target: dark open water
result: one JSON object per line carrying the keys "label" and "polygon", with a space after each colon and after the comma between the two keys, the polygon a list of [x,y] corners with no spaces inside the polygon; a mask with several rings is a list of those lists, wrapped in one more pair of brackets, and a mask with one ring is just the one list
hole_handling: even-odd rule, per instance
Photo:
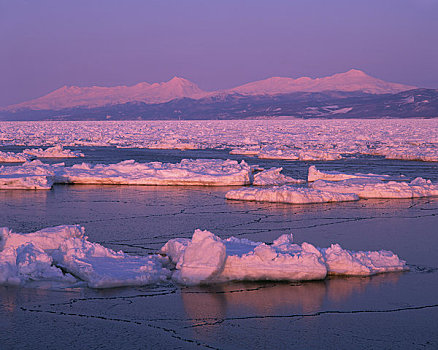
{"label": "dark open water", "polygon": [[[224,238],[234,235],[258,241],[270,242],[281,234],[293,232],[296,242],[306,241],[321,247],[336,243],[353,250],[390,249],[407,261],[411,268],[410,272],[377,275],[369,278],[332,278],[325,281],[300,283],[238,283],[192,288],[169,285],[103,290],[80,289],[64,290],[0,287],[0,349],[59,349],[66,348],[89,349],[207,348],[222,349],[276,349],[280,348],[309,349],[438,349],[438,198],[407,200],[362,200],[358,202],[309,205],[295,205],[225,201],[224,194],[230,188],[192,187],[118,186],[57,186],[52,191],[0,191],[0,226],[8,226],[16,232],[31,232],[45,227],[66,224],[82,224],[90,240],[114,249],[140,255],[156,251],[170,238],[190,236],[196,228],[207,229]],[[286,175],[305,179],[310,163],[322,169],[349,172],[370,172],[395,175],[420,176],[438,181],[438,167],[432,163],[392,161],[371,157],[330,162],[295,162],[262,160],[229,155],[224,151],[176,151],[84,148],[86,159],[65,160],[67,164],[83,161],[113,163],[123,160],[177,162],[183,158],[221,158],[244,159],[250,163],[267,167],[284,166]]]}

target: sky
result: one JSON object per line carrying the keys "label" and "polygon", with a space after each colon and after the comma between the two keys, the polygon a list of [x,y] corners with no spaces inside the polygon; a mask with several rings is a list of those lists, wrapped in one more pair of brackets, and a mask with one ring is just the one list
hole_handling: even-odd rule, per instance
{"label": "sky", "polygon": [[384,80],[424,87],[438,88],[438,0],[216,0],[37,0],[0,0],[0,107],[39,97],[65,85],[90,86],[132,85],[144,81],[151,83],[170,80],[173,76],[181,76],[194,82],[205,91],[223,89],[274,76],[294,77],[320,77],[347,71],[352,68],[361,69],[370,75]]}

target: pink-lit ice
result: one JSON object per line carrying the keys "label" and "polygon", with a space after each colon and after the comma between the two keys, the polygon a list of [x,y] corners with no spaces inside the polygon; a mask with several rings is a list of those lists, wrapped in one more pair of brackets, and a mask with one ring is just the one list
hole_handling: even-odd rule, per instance
{"label": "pink-lit ice", "polygon": [[290,281],[307,280],[323,280],[327,275],[366,276],[386,272],[402,271],[407,269],[406,262],[400,259],[392,252],[383,250],[377,251],[355,252],[342,249],[337,243],[328,248],[318,248],[309,243],[294,244],[292,235],[282,235],[270,245],[263,243],[233,237],[223,240],[208,231],[195,230],[192,239],[174,239],[169,241],[162,247],[161,252],[169,257],[175,268],[172,277],[176,282],[187,285],[205,284],[231,281],[254,280],[286,280]]}
{"label": "pink-lit ice", "polygon": [[51,165],[42,163],[40,160],[32,160],[34,161],[26,162],[19,166],[0,166],[0,189],[13,189],[44,190],[50,190],[55,181],[55,176],[57,172],[64,167],[64,163],[53,164]]}
{"label": "pink-lit ice", "polygon": [[297,204],[320,203],[334,202],[353,201],[359,200],[359,197],[353,193],[339,193],[304,187],[300,188],[286,185],[266,188],[245,187],[238,189],[228,191],[225,196],[227,199],[234,200],[257,201]]}
{"label": "pink-lit ice", "polygon": [[361,198],[414,198],[438,196],[438,184],[435,184],[428,180],[419,177],[409,182],[395,181],[386,181],[358,178],[339,181],[336,182],[332,181],[318,180],[310,184],[311,187],[318,190],[341,194],[355,194]]}
{"label": "pink-lit ice", "polygon": [[281,174],[283,168],[273,168],[265,170],[254,174],[253,185],[257,186],[278,185],[290,184],[294,183],[296,184],[301,183],[305,183],[305,180],[297,179]]}
{"label": "pink-lit ice", "polygon": [[116,252],[99,244],[90,242],[85,235],[82,227],[76,225],[47,228],[36,232],[24,234],[20,233],[14,233],[6,227],[0,228],[0,284],[26,285],[32,282],[56,282],[68,285],[82,281],[92,288],[108,288],[122,286],[131,286],[157,283],[168,278],[169,272],[162,264],[167,260],[159,255],[141,257],[127,255],[121,251]]}
{"label": "pink-lit ice", "polygon": [[84,157],[84,154],[78,151],[73,151],[68,149],[64,149],[62,145],[55,145],[57,146],[50,147],[46,149],[39,148],[29,149],[25,149],[22,153],[27,155],[36,157],[41,158],[67,158]]}
{"label": "pink-lit ice", "polygon": [[[0,189],[49,189],[52,183],[81,184],[106,184],[129,185],[193,185],[216,186],[245,185],[253,183],[254,168],[243,161],[212,159],[184,159],[179,163],[163,163],[159,162],[139,163],[132,160],[123,161],[116,164],[91,164],[87,163],[77,164],[70,167],[65,167],[64,163],[52,164],[45,164],[38,160],[27,162],[20,166],[0,166]],[[293,179],[285,177],[277,172],[268,172],[268,176],[259,175],[261,179],[276,181],[288,181]],[[37,179],[42,185],[36,186]]]}
{"label": "pink-lit ice", "polygon": [[35,158],[35,157],[28,154],[20,153],[8,152],[4,152],[0,151],[0,163],[22,163],[30,160]]}
{"label": "pink-lit ice", "polygon": [[171,163],[152,162],[148,163],[138,163],[133,160],[124,161],[116,164],[98,164],[94,165],[86,163],[78,164],[64,169],[58,176],[58,182],[77,184],[116,184],[139,185],[200,185],[213,186],[236,185],[246,185],[252,183],[253,168],[246,163],[233,160],[207,159],[184,159],[179,163],[175,164]]}
{"label": "pink-lit ice", "polygon": [[356,174],[348,174],[335,171],[323,171],[319,170],[314,166],[310,166],[308,170],[308,177],[307,182],[313,182],[319,180],[338,181],[355,178],[373,179],[384,180],[391,177],[388,175],[379,175],[370,173],[368,174],[354,173]]}

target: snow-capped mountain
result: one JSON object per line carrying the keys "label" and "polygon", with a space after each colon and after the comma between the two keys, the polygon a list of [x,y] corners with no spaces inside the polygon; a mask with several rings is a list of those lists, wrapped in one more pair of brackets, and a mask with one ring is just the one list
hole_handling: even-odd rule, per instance
{"label": "snow-capped mountain", "polygon": [[396,93],[412,89],[416,87],[400,84],[387,82],[370,76],[360,70],[352,69],[347,72],[336,74],[326,77],[313,79],[308,77],[302,77],[297,79],[280,77],[274,77],[246,84],[229,90],[231,92],[247,95],[273,95],[290,93],[295,92],[312,92],[335,91],[342,91],[346,92],[359,91],[373,94]]}
{"label": "snow-capped mountain", "polygon": [[186,97],[197,100],[206,97],[224,97],[236,94],[254,96],[289,94],[295,92],[317,92],[332,91],[351,92],[355,91],[374,94],[396,93],[416,88],[415,87],[401,84],[387,82],[370,76],[359,70],[353,69],[347,72],[326,77],[313,79],[308,77],[296,78],[274,77],[246,84],[227,90],[208,92],[202,90],[195,84],[183,78],[175,77],[167,82],[150,84],[145,82],[130,86],[101,87],[97,86],[87,87],[65,86],[39,98],[7,107],[6,110],[13,111],[28,109],[33,110],[57,110],[80,107],[85,108],[92,108],[122,104],[130,102],[140,102],[148,104],[158,104]]}
{"label": "snow-capped mountain", "polygon": [[175,77],[166,82],[150,84],[146,82],[142,82],[132,86],[126,86],[104,87],[96,86],[88,87],[66,86],[60,88],[42,97],[25,102],[13,105],[8,107],[9,110],[27,109],[40,110],[58,110],[66,108],[83,107],[92,108],[110,105],[115,105],[130,102],[142,102],[150,104],[161,103],[184,97],[197,98],[203,97],[207,93],[200,89],[197,85],[183,78]]}

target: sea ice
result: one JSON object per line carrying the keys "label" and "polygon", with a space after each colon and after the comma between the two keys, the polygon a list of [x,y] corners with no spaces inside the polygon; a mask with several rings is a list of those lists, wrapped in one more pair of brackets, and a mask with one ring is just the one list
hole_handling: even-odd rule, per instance
{"label": "sea ice", "polygon": [[276,185],[282,185],[290,183],[305,183],[305,180],[295,179],[280,173],[284,168],[273,168],[262,171],[254,174],[254,178],[253,185],[259,186]]}
{"label": "sea ice", "polygon": [[34,161],[26,162],[19,166],[0,166],[0,189],[27,189],[50,190],[55,181],[55,175],[56,171],[63,167],[65,163],[53,164],[51,165],[42,163],[39,159]]}
{"label": "sea ice", "polygon": [[320,203],[350,201],[355,201],[360,199],[355,193],[340,193],[332,192],[310,188],[301,188],[285,185],[280,187],[276,186],[268,188],[264,188],[246,187],[228,191],[225,196],[228,199],[236,200],[257,201],[297,204]]}
{"label": "sea ice", "polygon": [[47,228],[36,232],[24,234],[20,233],[14,233],[6,227],[0,228],[0,284],[25,285],[31,281],[44,282],[60,282],[70,285],[79,281],[84,281],[90,288],[108,288],[122,286],[133,286],[158,283],[168,278],[170,273],[163,265],[167,260],[159,255],[145,256],[130,256],[121,251],[117,252],[87,240],[82,227],[76,225]]}
{"label": "sea ice", "polygon": [[331,150],[310,149],[285,149],[278,146],[267,146],[262,148],[258,154],[258,158],[263,159],[273,159],[290,160],[313,161],[323,160],[328,161],[341,159],[342,157],[339,153]]}
{"label": "sea ice", "polygon": [[39,175],[26,175],[16,174],[14,175],[0,175],[0,189],[17,190],[49,190],[52,188],[54,181],[53,177],[49,176]]}
{"label": "sea ice", "polygon": [[121,251],[116,252],[99,244],[88,241],[83,228],[77,225],[63,225],[25,234],[13,232],[7,228],[0,228],[0,284],[31,286],[33,282],[54,283],[69,286],[81,283],[93,288],[107,288],[123,286],[135,286],[159,283],[166,280],[171,276],[177,282],[188,285],[243,280],[316,280],[323,279],[329,274],[366,276],[378,273],[407,270],[406,263],[393,253],[385,250],[377,251],[357,252],[342,249],[338,244],[333,244],[328,248],[318,248],[308,243],[294,244],[292,235],[283,235],[270,244],[232,237],[224,240],[208,231],[195,230],[192,239],[179,238],[170,240],[161,248],[160,254],[145,256],[132,256]]}
{"label": "sea ice", "polygon": [[[52,164],[45,164],[38,160],[27,162],[20,166],[0,166],[0,189],[8,189],[27,188],[40,189],[35,185],[37,175],[40,182],[45,182],[44,177],[48,178],[44,186],[44,190],[51,183],[86,184],[148,185],[197,185],[212,186],[245,185],[253,183],[253,173],[256,168],[249,165],[243,161],[212,159],[184,159],[178,164],[156,162],[138,163],[133,160],[129,160],[114,164],[97,164],[93,165],[88,163],[77,164],[70,167],[65,167],[64,163]],[[269,177],[272,181],[281,179],[285,180],[290,179],[278,173],[268,172]],[[262,181],[264,176],[260,174]],[[21,183],[21,187],[16,186]]]}
{"label": "sea ice", "polygon": [[269,120],[161,121],[131,121],[73,122],[55,121],[27,122],[1,122],[0,127],[0,145],[57,146],[102,146],[148,148],[148,147],[185,148],[193,146],[197,148],[232,149],[231,153],[299,160],[323,160],[338,159],[347,154],[354,156],[361,154],[366,155],[378,155],[393,159],[438,161],[438,118],[433,119],[373,120],[350,119],[321,120],[315,119]]}
{"label": "sea ice", "polygon": [[383,250],[377,251],[356,252],[342,249],[339,245],[335,244],[328,248],[318,248],[309,243],[294,244],[292,235],[282,235],[270,245],[263,243],[233,237],[223,240],[208,231],[195,230],[192,239],[173,239],[167,242],[161,249],[161,253],[166,254],[175,267],[172,277],[176,282],[187,285],[205,284],[229,281],[256,280],[286,280],[290,281],[307,280],[322,280],[328,275],[367,276],[379,273],[407,270],[406,262],[400,259],[392,252]]}
{"label": "sea ice", "polygon": [[310,184],[312,188],[339,194],[355,194],[361,198],[412,198],[438,196],[438,184],[435,184],[428,180],[418,177],[410,182],[392,181],[382,181],[378,179],[372,179],[356,178],[333,182],[335,181],[318,180]]}
{"label": "sea ice", "polygon": [[32,156],[27,154],[10,152],[4,152],[0,151],[0,163],[6,162],[9,163],[20,163],[28,161],[35,158],[35,157]]}
{"label": "sea ice", "polygon": [[253,168],[243,161],[240,163],[234,160],[204,159],[184,159],[179,163],[175,164],[171,163],[152,162],[148,163],[138,163],[133,160],[129,160],[114,164],[105,165],[101,164],[92,165],[87,163],[77,164],[68,168],[64,168],[62,173],[58,174],[58,178],[57,182],[80,184],[117,184],[140,185],[197,185],[214,186],[237,185],[246,185],[252,183],[252,178]]}
{"label": "sea ice", "polygon": [[354,174],[347,174],[335,171],[323,171],[317,170],[315,166],[310,166],[308,172],[308,182],[313,182],[317,180],[339,181],[348,179],[357,178],[373,179],[384,180],[389,178],[389,175],[365,174],[358,173]]}
{"label": "sea ice", "polygon": [[24,149],[23,153],[28,155],[40,158],[67,158],[84,157],[84,154],[78,151],[73,151],[68,149],[64,149],[62,145],[55,145],[57,146],[46,148],[48,149],[43,150],[42,148],[32,149]]}

